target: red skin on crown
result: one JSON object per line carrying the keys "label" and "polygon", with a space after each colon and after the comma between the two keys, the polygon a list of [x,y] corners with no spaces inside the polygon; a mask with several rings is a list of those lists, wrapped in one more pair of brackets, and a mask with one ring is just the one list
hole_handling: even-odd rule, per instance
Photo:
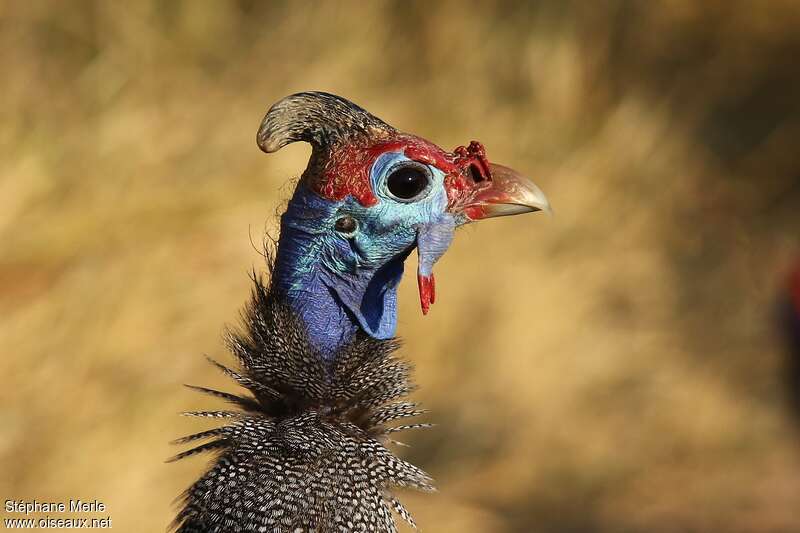
{"label": "red skin on crown", "polygon": [[374,162],[381,154],[392,151],[401,151],[412,160],[436,167],[445,174],[445,187],[448,197],[448,208],[458,206],[478,188],[480,182],[491,182],[491,174],[483,146],[478,141],[472,141],[468,147],[459,146],[451,153],[446,152],[434,144],[416,136],[405,134],[397,134],[393,139],[367,146],[351,143],[332,150],[321,177],[310,184],[311,188],[322,197],[334,201],[341,201],[348,195],[353,196],[363,207],[371,207],[377,203],[377,198],[371,186],[370,177],[370,170]]}

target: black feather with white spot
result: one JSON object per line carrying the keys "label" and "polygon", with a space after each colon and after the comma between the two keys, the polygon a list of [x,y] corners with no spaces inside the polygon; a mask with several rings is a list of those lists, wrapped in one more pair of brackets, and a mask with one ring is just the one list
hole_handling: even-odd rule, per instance
{"label": "black feather with white spot", "polygon": [[227,425],[178,439],[178,444],[208,441],[176,456],[174,460],[210,450],[219,453],[213,467],[186,491],[174,525],[179,533],[294,532],[396,532],[393,511],[413,526],[411,515],[389,491],[396,486],[432,491],[431,480],[423,471],[387,450],[388,435],[399,428],[427,427],[425,423],[391,428],[390,423],[423,413],[416,404],[402,400],[413,390],[410,365],[395,355],[399,344],[394,340],[376,340],[360,332],[337,354],[333,362],[327,362],[310,347],[303,324],[279,296],[256,278],[252,299],[244,313],[242,330],[229,332],[226,342],[240,363],[238,372],[213,362],[250,393],[244,396],[197,387],[191,388],[222,398],[239,408],[233,411],[195,412],[186,414],[226,419]]}

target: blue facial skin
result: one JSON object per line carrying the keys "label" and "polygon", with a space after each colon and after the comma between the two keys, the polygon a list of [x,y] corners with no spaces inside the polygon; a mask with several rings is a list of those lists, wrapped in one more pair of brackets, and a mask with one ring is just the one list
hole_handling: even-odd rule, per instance
{"label": "blue facial skin", "polygon": [[[371,184],[379,203],[366,208],[349,196],[340,202],[323,199],[300,182],[281,220],[281,230],[273,278],[274,286],[286,295],[290,304],[306,323],[310,340],[326,360],[331,361],[337,349],[348,342],[359,328],[374,338],[385,339],[394,337],[397,321],[397,288],[403,273],[403,262],[419,242],[420,272],[428,276],[434,262],[445,252],[451,241],[456,221],[446,210],[447,202],[443,173],[434,167],[421,165],[429,171],[429,188],[410,201],[397,200],[386,187],[386,177],[410,160],[400,152],[387,152],[378,157],[370,172]],[[357,221],[357,229],[345,235],[335,229],[336,220],[348,215]]]}

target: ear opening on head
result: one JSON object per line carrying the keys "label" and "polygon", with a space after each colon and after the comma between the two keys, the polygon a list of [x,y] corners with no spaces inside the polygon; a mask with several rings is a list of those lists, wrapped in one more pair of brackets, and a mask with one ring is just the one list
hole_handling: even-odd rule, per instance
{"label": "ear opening on head", "polygon": [[357,105],[341,97],[323,92],[302,92],[285,97],[270,108],[262,122],[257,135],[257,143],[261,150],[267,153],[275,152],[287,144],[302,141],[310,143],[316,149],[325,149],[339,142],[359,137],[370,137],[395,131],[392,127]]}

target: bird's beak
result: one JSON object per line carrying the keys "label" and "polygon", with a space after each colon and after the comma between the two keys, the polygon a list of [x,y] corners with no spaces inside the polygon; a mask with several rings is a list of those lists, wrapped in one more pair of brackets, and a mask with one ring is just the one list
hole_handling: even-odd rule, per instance
{"label": "bird's beak", "polygon": [[506,216],[538,211],[552,212],[549,202],[543,192],[531,181],[510,168],[500,165],[487,163],[484,156],[478,160],[483,170],[469,165],[468,170],[452,175],[452,179],[445,181],[448,195],[448,212],[455,216],[450,218],[444,218],[432,224],[418,226],[417,247],[419,257],[418,278],[420,301],[423,314],[427,314],[431,305],[435,300],[435,282],[432,270],[435,263],[445,252],[449,246],[456,226],[474,221],[493,217]]}
{"label": "bird's beak", "polygon": [[449,208],[450,212],[463,214],[466,218],[465,222],[469,222],[493,217],[515,215],[529,212],[542,211],[553,213],[546,195],[532,181],[510,168],[496,164],[489,164],[491,175],[490,179],[475,181],[471,187],[467,187],[456,195]]}

